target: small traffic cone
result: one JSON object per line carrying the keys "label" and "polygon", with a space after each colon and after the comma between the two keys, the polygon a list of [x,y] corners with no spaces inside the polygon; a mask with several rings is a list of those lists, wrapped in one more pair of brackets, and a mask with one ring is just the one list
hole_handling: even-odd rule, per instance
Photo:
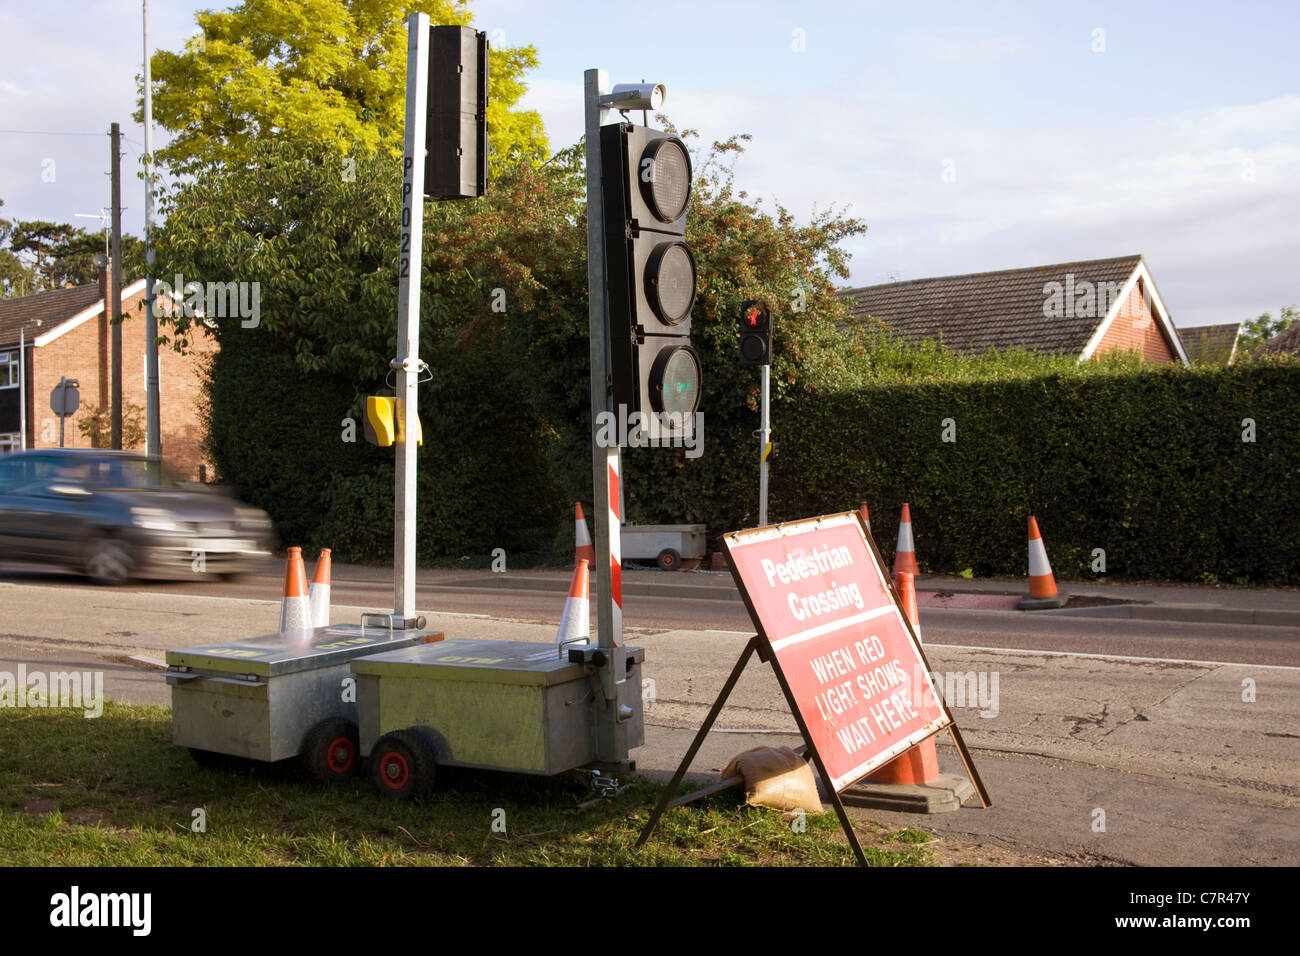
{"label": "small traffic cone", "polygon": [[585,560],[590,564],[595,564],[595,551],[580,502],[576,502],[575,507],[575,565],[578,561]]}
{"label": "small traffic cone", "polygon": [[312,619],[305,568],[300,547],[289,547],[288,552],[280,628],[281,636],[302,636],[310,633],[312,629]]}
{"label": "small traffic cone", "polygon": [[899,572],[920,573],[916,562],[910,511],[908,503],[903,502],[893,569],[896,582]]}
{"label": "small traffic cone", "polygon": [[1028,521],[1029,592],[1022,597],[1017,606],[1018,609],[1045,609],[1062,607],[1067,601],[1067,595],[1059,591],[1055,582],[1042,538],[1035,518],[1031,515]]}
{"label": "small traffic cone", "polygon": [[868,533],[870,533],[871,529],[867,503],[861,501],[858,511]]}
{"label": "small traffic cone", "polygon": [[589,562],[584,558],[578,558],[569,593],[565,603],[555,641],[557,645],[590,643]]}
{"label": "small traffic cone", "polygon": [[[922,785],[929,784],[939,779],[939,771],[935,743],[933,735],[868,776],[868,780],[875,783]],[[906,571],[896,572],[896,586],[905,611],[919,642],[920,639],[919,616],[913,574]]]}
{"label": "small traffic cone", "polygon": [[309,602],[311,610],[311,620],[313,627],[328,627],[330,622],[331,549],[321,549],[313,577],[308,589]]}
{"label": "small traffic cone", "polygon": [[[964,777],[940,774],[934,736],[931,736],[873,772],[862,782],[846,789],[842,794],[844,803],[862,807],[926,813],[948,812],[959,809],[963,801],[974,792],[973,784]],[[905,612],[919,641],[920,637],[919,620],[913,573],[905,571],[896,572],[896,587]]]}
{"label": "small traffic cone", "polygon": [[919,643],[921,639],[921,632],[919,624],[919,613],[913,573],[908,572],[900,572],[896,577],[896,587],[906,615]]}

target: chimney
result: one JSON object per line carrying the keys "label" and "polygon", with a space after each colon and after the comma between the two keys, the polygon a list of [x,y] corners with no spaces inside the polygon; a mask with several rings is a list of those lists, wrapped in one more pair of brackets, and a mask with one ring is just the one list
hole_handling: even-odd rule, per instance
{"label": "chimney", "polygon": [[109,360],[110,344],[109,340],[110,292],[110,263],[106,262],[99,272],[98,283],[100,300],[105,304],[100,314],[98,324],[98,399],[101,409],[109,405]]}

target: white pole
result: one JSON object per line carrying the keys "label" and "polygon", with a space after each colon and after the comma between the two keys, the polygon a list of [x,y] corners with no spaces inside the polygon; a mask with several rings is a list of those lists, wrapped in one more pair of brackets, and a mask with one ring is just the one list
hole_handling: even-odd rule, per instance
{"label": "white pole", "polygon": [[760,436],[759,526],[766,526],[768,522],[768,470],[767,451],[770,438],[770,365],[763,364],[761,376],[761,416],[759,436]]}
{"label": "white pole", "polygon": [[422,237],[430,32],[429,16],[413,12],[408,18],[407,76],[400,249],[397,354],[391,365],[397,372],[397,413],[401,421],[402,440],[397,443],[395,475],[394,608],[393,627],[415,628],[417,471],[418,383],[421,364],[418,353]]}
{"label": "white pole", "polygon": [[155,314],[152,271],[155,258],[152,242],[155,215],[153,179],[151,75],[148,6],[148,0],[143,0],[143,101],[145,176],[145,228],[146,270],[145,309],[147,414],[147,436],[146,453],[151,456],[161,456],[159,373],[157,342],[157,319]]}
{"label": "white pole", "polygon": [[25,367],[25,324],[20,329],[19,378],[20,430],[20,450],[25,451],[27,447],[26,394]]}

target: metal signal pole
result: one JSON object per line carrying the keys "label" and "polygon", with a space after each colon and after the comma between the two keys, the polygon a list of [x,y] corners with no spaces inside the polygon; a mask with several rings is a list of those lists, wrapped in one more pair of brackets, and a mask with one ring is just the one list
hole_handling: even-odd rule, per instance
{"label": "metal signal pole", "polygon": [[111,176],[112,228],[110,272],[110,298],[105,303],[105,309],[110,326],[111,346],[111,363],[109,403],[111,420],[110,431],[110,449],[122,450],[122,328],[118,319],[121,308],[122,275],[121,268],[121,219],[120,126],[115,121],[111,126]]}
{"label": "metal signal pole", "polygon": [[771,429],[770,428],[770,364],[764,364],[761,368],[761,414],[759,436],[760,440],[759,519],[758,523],[760,527],[768,525],[768,459]]}
{"label": "metal signal pole", "polygon": [[155,223],[155,202],[153,178],[151,74],[148,7],[148,0],[143,0],[143,101],[145,180],[145,234],[146,266],[145,313],[147,411],[147,455],[161,457],[159,374],[157,339],[157,320],[154,309],[153,270],[155,255],[152,244],[152,235]]}
{"label": "metal signal pole", "polygon": [[402,628],[419,627],[415,612],[416,590],[416,544],[418,396],[417,386],[421,364],[418,354],[421,273],[430,33],[429,16],[422,13],[412,13],[408,20],[407,77],[399,274],[397,357],[390,364],[397,374],[397,414],[401,420],[401,440],[397,442],[395,475],[394,612],[391,625]]}

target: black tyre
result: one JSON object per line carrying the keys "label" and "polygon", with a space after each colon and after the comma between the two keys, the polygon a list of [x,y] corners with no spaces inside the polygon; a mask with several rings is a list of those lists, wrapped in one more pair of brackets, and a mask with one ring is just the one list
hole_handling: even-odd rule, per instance
{"label": "black tyre", "polygon": [[662,570],[669,571],[675,571],[680,569],[681,558],[679,553],[673,549],[665,549],[659,553],[657,560],[658,565]]}
{"label": "black tyre", "polygon": [[325,783],[349,779],[359,771],[361,763],[357,728],[351,721],[340,719],[329,719],[318,724],[305,736],[299,756],[300,765],[304,775],[315,782]]}
{"label": "black tyre", "polygon": [[100,536],[91,539],[86,547],[84,561],[85,572],[96,584],[110,586],[121,585],[130,580],[134,562],[129,546],[121,540],[107,536]]}
{"label": "black tyre", "polygon": [[368,762],[368,773],[372,785],[379,794],[397,799],[412,799],[431,790],[435,784],[436,766],[433,750],[421,734],[408,730],[387,734],[378,741],[372,750]]}

